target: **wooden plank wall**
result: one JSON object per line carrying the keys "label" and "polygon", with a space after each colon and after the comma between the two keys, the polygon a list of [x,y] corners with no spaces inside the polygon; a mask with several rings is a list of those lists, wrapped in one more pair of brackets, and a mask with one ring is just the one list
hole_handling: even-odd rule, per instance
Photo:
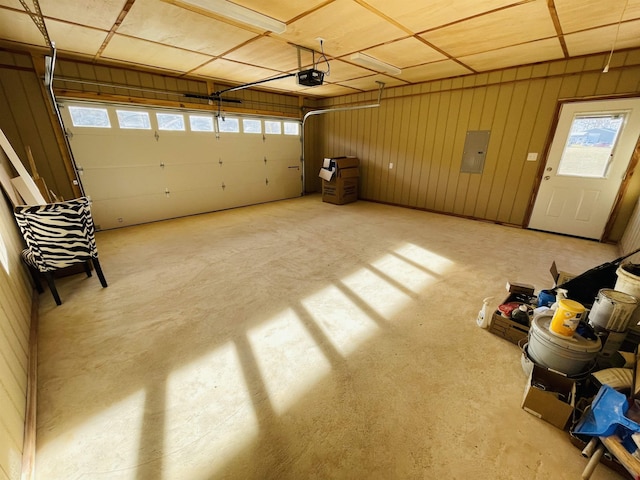
{"label": "wooden plank wall", "polygon": [[[13,217],[12,210],[6,198],[3,195],[0,199],[0,480],[10,479],[15,480],[20,479],[25,424],[29,336],[33,290],[29,282],[27,273],[20,259],[20,253],[23,247],[22,238]],[[0,150],[0,164],[9,164],[8,160]]]}
{"label": "wooden plank wall", "polygon": [[[308,164],[309,176],[313,176],[317,192],[321,186],[317,174],[322,157],[353,155],[361,159],[361,198],[399,205],[522,226],[525,221],[533,191],[537,184],[540,164],[545,162],[544,152],[552,130],[559,100],[622,94],[640,94],[640,49],[614,53],[610,73],[602,74],[605,56],[599,55],[533,65],[385,90],[381,108],[349,111],[323,115],[315,125],[321,138],[321,151]],[[467,130],[490,130],[490,139],[483,174],[459,173]],[[613,235],[619,239],[640,191],[638,179],[627,190]],[[332,98],[324,102],[325,109],[372,102],[375,96],[369,93]],[[538,153],[538,161],[526,162],[528,152]]]}
{"label": "wooden plank wall", "polygon": [[25,166],[31,173],[26,153],[26,146],[30,147],[40,176],[44,178],[48,188],[64,198],[74,198],[69,176],[63,165],[63,158],[49,113],[48,107],[41,88],[42,80],[36,75],[31,55],[0,50],[0,126]]}

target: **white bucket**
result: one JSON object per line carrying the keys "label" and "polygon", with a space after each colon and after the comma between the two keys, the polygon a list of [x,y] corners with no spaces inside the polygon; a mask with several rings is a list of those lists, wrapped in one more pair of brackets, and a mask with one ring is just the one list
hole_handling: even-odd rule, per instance
{"label": "white bucket", "polygon": [[595,336],[591,339],[583,337],[576,333],[571,337],[561,337],[548,330],[552,319],[552,314],[543,314],[533,319],[530,329],[527,348],[528,354],[534,362],[553,370],[569,375],[576,375],[585,371],[601,349],[602,345],[600,339]]}
{"label": "white bucket", "polygon": [[588,317],[589,323],[595,328],[607,330],[615,332],[625,332],[628,328],[631,317],[635,310],[638,304],[637,298],[627,293],[611,289],[600,289]]}
{"label": "white bucket", "polygon": [[[626,293],[640,299],[640,276],[637,276],[625,269],[629,264],[621,264],[616,271],[617,279],[614,290]],[[637,325],[640,320],[640,308],[637,308],[631,316],[630,321],[631,330],[637,330]]]}

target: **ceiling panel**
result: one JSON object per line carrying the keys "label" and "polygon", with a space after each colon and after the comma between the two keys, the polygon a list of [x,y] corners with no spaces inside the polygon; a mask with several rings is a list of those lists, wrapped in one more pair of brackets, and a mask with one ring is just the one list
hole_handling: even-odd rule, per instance
{"label": "ceiling panel", "polygon": [[357,93],[361,91],[340,85],[334,84],[323,84],[325,85],[314,87],[310,87],[303,90],[301,92],[307,95],[318,96],[335,96],[352,94]]}
{"label": "ceiling panel", "polygon": [[287,22],[301,15],[305,12],[314,9],[328,0],[275,0],[263,1],[265,0],[234,0],[234,3],[241,5],[258,12],[284,22]]}
{"label": "ceiling panel", "polygon": [[415,82],[419,79],[433,80],[441,78],[453,77],[472,73],[469,69],[452,60],[446,60],[404,69],[399,77],[410,82]]}
{"label": "ceiling panel", "polygon": [[382,21],[380,17],[352,0],[338,0],[298,20],[287,26],[287,31],[279,36],[293,43],[318,50],[319,44],[315,38],[321,37],[325,40],[324,44],[325,52],[332,56],[340,56],[379,44],[406,37],[406,33],[399,28],[389,23]]}
{"label": "ceiling panel", "polygon": [[377,0],[366,0],[366,3],[408,28],[414,33],[418,33],[444,25],[452,23],[510,5],[522,2],[511,0],[434,0],[427,2],[423,0],[401,1]]}
{"label": "ceiling panel", "polygon": [[396,78],[381,74],[377,74],[361,78],[342,82],[339,83],[341,85],[365,91],[377,90],[379,87],[378,81],[384,83],[386,87],[391,87],[395,86],[406,85],[407,83]]}
{"label": "ceiling panel", "polygon": [[[612,26],[566,35],[564,36],[570,55],[581,55],[600,52],[604,49],[610,50],[616,35],[617,26]],[[627,22],[620,25],[618,36],[616,43],[616,49],[640,47],[640,20]]]}
{"label": "ceiling panel", "polygon": [[472,55],[464,57],[460,57],[460,61],[477,71],[486,71],[510,67],[519,65],[563,58],[563,53],[559,41],[555,38],[513,46],[491,51]]}
{"label": "ceiling panel", "polygon": [[[619,0],[611,0],[607,1],[599,0],[585,0],[581,2],[577,2],[574,0],[555,0],[555,4],[563,33],[566,34],[600,26],[610,24],[618,24],[624,11],[622,19],[624,21],[640,18],[640,0],[629,0],[625,5],[625,1]],[[640,37],[640,31],[636,33]]]}
{"label": "ceiling panel", "polygon": [[421,36],[450,55],[457,57],[494,50],[509,46],[555,36],[556,31],[549,13],[546,2],[536,1],[475,18],[429,32]]}
{"label": "ceiling panel", "polygon": [[[295,46],[288,44],[279,39],[268,37],[261,37],[225,55],[225,59],[249,64],[253,64],[262,67],[282,71],[289,71],[297,69],[298,65],[298,59],[297,50]],[[304,52],[301,58],[302,65],[310,64],[312,60],[310,53]]]}
{"label": "ceiling panel", "polygon": [[197,53],[180,50],[167,46],[120,35],[114,35],[104,51],[102,57],[110,59],[124,61],[145,66],[166,69],[171,71],[186,72],[195,68],[209,60],[207,56]]}
{"label": "ceiling panel", "polygon": [[42,35],[29,16],[26,14],[12,12],[8,10],[0,10],[0,30],[2,38],[9,38],[13,41],[37,46],[45,46],[46,44]]}
{"label": "ceiling panel", "polygon": [[193,74],[221,79],[226,79],[242,83],[254,82],[260,80],[281,75],[283,73],[262,68],[230,61],[222,59],[218,59],[194,70]]}
{"label": "ceiling panel", "polygon": [[72,24],[54,21],[49,21],[47,24],[47,30],[51,39],[55,42],[56,48],[71,52],[94,56],[99,50],[107,36],[107,31],[80,26]]}
{"label": "ceiling panel", "polygon": [[[200,14],[166,3],[155,0],[136,0],[131,9],[118,29],[119,33],[202,53],[218,56],[244,42],[256,37],[256,34]],[[163,25],[162,29],[158,29],[158,25]],[[170,22],[165,21],[170,18]]]}
{"label": "ceiling panel", "polygon": [[[349,63],[338,59],[330,60],[330,73],[327,80],[333,83],[338,83],[350,79],[372,75],[372,71]],[[325,70],[325,66],[319,63],[318,68]]]}
{"label": "ceiling panel", "polygon": [[[44,16],[58,19],[77,24],[100,28],[108,31],[113,26],[126,2],[126,0],[39,0],[40,7]],[[27,0],[27,5],[34,5],[31,1]]]}
{"label": "ceiling panel", "polygon": [[383,45],[378,46],[364,51],[366,54],[384,62],[397,67],[401,69],[407,67],[436,61],[446,59],[446,56],[417,39],[413,37],[410,37]]}

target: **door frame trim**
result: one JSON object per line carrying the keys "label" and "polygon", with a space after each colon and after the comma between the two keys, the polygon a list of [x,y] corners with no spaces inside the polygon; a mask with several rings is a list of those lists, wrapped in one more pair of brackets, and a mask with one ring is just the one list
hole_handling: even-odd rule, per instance
{"label": "door frame trim", "polygon": [[[533,210],[544,175],[544,171],[552,143],[559,123],[561,110],[564,105],[573,103],[605,100],[630,99],[640,99],[640,96],[632,94],[618,95],[592,96],[587,97],[564,99],[558,99],[555,110],[553,119],[546,137],[543,152],[540,159],[535,183],[530,196],[529,203],[524,217],[523,226],[528,229]],[[639,139],[632,154],[631,158],[615,199],[612,210],[604,229],[602,236],[599,241],[605,243],[610,242],[609,237],[613,228],[614,223],[617,218],[621,205],[629,183],[637,165],[640,160],[640,139]]]}

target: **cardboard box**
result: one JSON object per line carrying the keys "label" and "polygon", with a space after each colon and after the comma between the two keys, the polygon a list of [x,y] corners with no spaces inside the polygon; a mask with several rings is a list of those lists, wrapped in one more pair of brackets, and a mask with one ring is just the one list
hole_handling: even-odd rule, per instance
{"label": "cardboard box", "polygon": [[358,199],[359,167],[359,160],[354,157],[337,157],[335,158],[325,158],[320,174],[323,179],[322,184],[322,201],[340,205],[353,202]]}
{"label": "cardboard box", "polygon": [[525,389],[521,407],[527,412],[544,420],[562,430],[566,429],[572,416],[575,407],[576,381],[560,374],[534,364]]}
{"label": "cardboard box", "polygon": [[558,271],[555,261],[551,264],[550,272],[554,280],[555,284],[554,286],[558,286],[562,285],[572,279],[576,277],[576,275],[563,271]]}
{"label": "cardboard box", "polygon": [[[492,315],[488,330],[492,333],[518,345],[520,341],[528,337],[529,327],[519,323],[511,319],[504,317],[499,310],[495,310]],[[516,301],[523,302],[526,298],[528,301],[524,303],[531,303],[534,298],[527,295],[511,293],[502,303],[503,304]]]}

